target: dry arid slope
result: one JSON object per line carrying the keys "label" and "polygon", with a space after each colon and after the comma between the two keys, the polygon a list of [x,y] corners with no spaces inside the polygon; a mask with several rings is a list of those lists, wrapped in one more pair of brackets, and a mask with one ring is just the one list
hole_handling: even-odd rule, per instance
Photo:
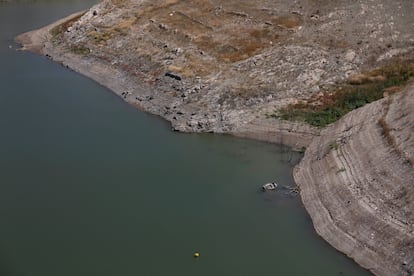
{"label": "dry arid slope", "polygon": [[[402,83],[396,83],[386,91],[387,97],[353,111],[337,122],[324,129],[309,126],[301,122],[282,121],[269,116],[291,104],[317,104],[335,96],[332,92],[348,83],[353,83],[355,91],[377,81],[388,82],[403,71],[396,63],[411,64],[409,77],[413,75],[414,45],[414,0],[262,0],[258,1],[178,0],[104,0],[89,10],[42,29],[24,34],[17,38],[26,49],[39,52],[107,86],[131,104],[169,120],[175,130],[198,132],[202,131],[230,133],[241,136],[287,144],[296,148],[307,148],[303,159],[294,172],[295,179],[301,189],[301,196],[318,233],[335,247],[378,275],[414,275],[414,168],[414,84],[410,85],[399,93]],[[391,76],[371,73],[377,67],[386,68]],[[391,72],[387,67],[398,69]]]}
{"label": "dry arid slope", "polygon": [[69,64],[74,70],[85,71],[82,66],[94,65],[99,74],[114,75],[112,71],[118,72],[112,81],[120,84],[117,90],[128,101],[150,112],[160,115],[170,121],[175,129],[183,131],[207,131],[222,132],[243,131],[248,123],[291,103],[325,91],[339,81],[344,80],[363,69],[373,67],[398,54],[412,52],[414,45],[414,28],[412,16],[414,12],[414,2],[407,0],[392,1],[348,0],[257,1],[179,0],[104,0],[79,17],[53,30],[53,45],[45,45],[43,51],[50,54],[55,60],[63,62],[80,58],[79,62]]}
{"label": "dry arid slope", "polygon": [[411,85],[402,92],[373,103],[350,113],[338,122],[322,131],[321,136],[313,140],[300,164],[295,168],[294,177],[301,190],[302,200],[311,216],[317,232],[336,248],[352,257],[359,263],[378,275],[413,275],[414,271],[414,112],[414,85]]}

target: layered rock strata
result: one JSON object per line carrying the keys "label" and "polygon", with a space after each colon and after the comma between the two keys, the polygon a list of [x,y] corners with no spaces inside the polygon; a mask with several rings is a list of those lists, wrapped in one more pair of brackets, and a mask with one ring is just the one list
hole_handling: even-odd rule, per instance
{"label": "layered rock strata", "polygon": [[295,169],[294,176],[296,183],[300,186],[302,199],[307,210],[311,216],[316,231],[333,246],[355,259],[359,264],[378,275],[402,275],[406,276],[414,274],[414,122],[414,84],[401,93],[393,95],[351,112],[335,124],[323,130],[320,137],[315,138],[307,149],[304,158]]}

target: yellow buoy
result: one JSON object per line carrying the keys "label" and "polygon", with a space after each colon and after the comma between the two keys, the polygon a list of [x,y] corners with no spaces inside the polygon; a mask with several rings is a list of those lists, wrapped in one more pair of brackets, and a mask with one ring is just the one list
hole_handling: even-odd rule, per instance
{"label": "yellow buoy", "polygon": [[195,252],[193,256],[195,257],[193,258],[198,258],[200,256],[199,252]]}

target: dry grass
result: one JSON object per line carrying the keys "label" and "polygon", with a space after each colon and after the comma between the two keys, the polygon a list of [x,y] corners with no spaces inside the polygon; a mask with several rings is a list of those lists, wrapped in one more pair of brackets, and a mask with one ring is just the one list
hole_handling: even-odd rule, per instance
{"label": "dry grass", "polygon": [[70,47],[70,51],[76,54],[81,55],[86,55],[90,53],[89,47],[88,49],[85,45],[74,45]]}
{"label": "dry grass", "polygon": [[55,27],[50,30],[50,34],[52,35],[52,40],[54,41],[56,40],[70,27],[84,15],[86,13],[82,13],[82,14],[76,16]]}
{"label": "dry grass", "polygon": [[226,33],[227,38],[223,44],[222,39],[217,39],[213,34],[200,36],[195,39],[194,43],[197,47],[213,56],[221,62],[235,62],[246,59],[273,45],[269,42],[275,42],[279,37],[278,33],[265,29],[255,29],[244,29],[238,30],[244,34],[243,36],[230,33]]}
{"label": "dry grass", "polygon": [[162,12],[166,10],[167,9],[171,8],[175,5],[181,2],[181,0],[159,0],[157,1],[152,1],[146,6],[141,10],[142,14],[146,14],[147,15],[152,16],[156,15],[157,12]]}
{"label": "dry grass", "polygon": [[278,26],[279,26],[290,29],[296,28],[302,25],[303,23],[303,21],[301,17],[297,15],[293,14],[289,14],[289,15],[282,16],[272,19],[272,23]]}
{"label": "dry grass", "polygon": [[88,33],[88,37],[96,44],[100,45],[104,45],[108,40],[118,35],[122,35],[126,36],[130,30],[131,27],[136,23],[137,19],[137,18],[133,16],[131,17],[123,20],[117,24],[110,27],[101,27],[101,31],[96,31],[94,30]]}
{"label": "dry grass", "polygon": [[218,68],[216,63],[210,61],[206,61],[201,59],[197,57],[192,54],[186,54],[185,62],[181,63],[176,63],[172,65],[168,66],[168,70],[179,75],[183,77],[206,76],[218,71]]}
{"label": "dry grass", "polygon": [[138,19],[134,16],[127,18],[123,20],[117,24],[112,27],[111,29],[115,29],[113,30],[120,29],[127,29],[131,27],[137,20]]}
{"label": "dry grass", "polygon": [[92,41],[96,44],[104,45],[106,41],[113,37],[113,33],[103,32],[102,32],[93,31],[88,34],[88,37],[93,39]]}
{"label": "dry grass", "polygon": [[394,61],[374,70],[351,77],[347,82],[338,84],[339,88],[331,88],[330,91],[314,96],[303,102],[298,103],[280,111],[279,114],[273,114],[272,117],[280,117],[287,120],[302,120],[314,126],[323,127],[337,120],[347,113],[368,103],[372,102],[381,98],[385,95],[398,92],[414,75],[414,60],[410,59],[396,58]]}
{"label": "dry grass", "polygon": [[318,41],[320,45],[322,45],[328,48],[338,49],[346,49],[350,46],[348,42],[344,40],[339,40],[335,38],[331,38],[331,39],[320,40]]}
{"label": "dry grass", "polygon": [[385,106],[386,104],[385,110],[383,115],[378,121],[379,126],[381,127],[382,134],[386,140],[387,142],[395,151],[397,153],[405,159],[407,163],[411,164],[411,166],[414,166],[414,160],[406,156],[406,155],[398,146],[395,138],[392,133],[395,130],[389,126],[386,121],[386,117],[388,113],[391,104],[393,100],[393,98],[392,97],[388,97],[388,101],[386,101]]}
{"label": "dry grass", "polygon": [[386,122],[385,119],[385,115],[379,119],[378,124],[380,125],[382,132],[382,133],[384,136],[389,145],[393,147],[393,148],[397,148],[396,142],[394,137],[391,134],[392,129],[389,126]]}
{"label": "dry grass", "polygon": [[[210,36],[201,36],[194,40],[193,42],[202,53],[206,53],[210,56],[215,58],[215,60],[211,60],[210,62],[214,63],[214,67],[218,66],[217,62],[222,63],[230,63],[242,60],[247,58],[253,55],[262,49],[263,49],[262,45],[258,42],[254,40],[248,40],[248,38],[240,39],[234,38],[229,40],[224,43],[216,40]],[[200,59],[193,59],[194,62],[200,62]]]}
{"label": "dry grass", "polygon": [[[155,35],[163,37],[180,45],[180,40],[176,37],[177,33],[181,33],[190,38],[192,43],[202,51],[217,59],[217,61],[226,63],[235,62],[248,58],[269,47],[280,38],[282,30],[280,26],[287,28],[296,28],[302,24],[302,19],[297,15],[290,14],[283,16],[272,16],[273,20],[271,26],[264,24],[262,14],[248,14],[243,11],[244,6],[238,1],[228,1],[225,3],[215,1],[199,0],[193,1],[172,1],[156,2],[144,8],[145,12],[144,17],[153,19],[158,26],[163,26],[157,30],[152,30],[157,33]],[[219,13],[215,12],[217,7],[222,7],[224,12]],[[250,8],[255,11],[260,10],[260,7]],[[254,6],[258,4],[253,3],[249,4]],[[142,18],[140,22],[145,22]]]}
{"label": "dry grass", "polygon": [[167,14],[163,14],[159,17],[157,21],[159,21],[170,29],[176,29],[189,34],[190,35],[195,36],[199,34],[205,33],[209,33],[213,28],[207,24],[202,22],[187,14],[182,12],[167,12]]}
{"label": "dry grass", "polygon": [[125,5],[128,1],[126,0],[111,0],[111,3],[116,6],[119,7],[124,7]]}
{"label": "dry grass", "polygon": [[[173,0],[155,0],[145,2],[140,8],[134,11],[133,16],[125,19],[113,26],[99,26],[88,33],[89,41],[99,47],[109,45],[122,35],[135,37],[136,33],[142,31],[149,35],[134,43],[133,39],[129,40],[131,46],[139,55],[148,54],[154,56],[166,56],[177,55],[171,51],[178,48],[185,49],[170,65],[170,70],[184,77],[204,76],[217,72],[219,68],[225,68],[228,64],[244,60],[266,50],[274,45],[280,40],[285,38],[291,33],[288,29],[296,28],[303,24],[301,16],[289,13],[285,14],[278,14],[273,10],[264,10],[259,3],[245,0],[240,1],[232,0],[225,1],[211,0],[195,0],[191,1]],[[130,1],[124,0],[111,0],[112,4],[121,6]],[[252,94],[251,90],[245,91],[248,95]]]}

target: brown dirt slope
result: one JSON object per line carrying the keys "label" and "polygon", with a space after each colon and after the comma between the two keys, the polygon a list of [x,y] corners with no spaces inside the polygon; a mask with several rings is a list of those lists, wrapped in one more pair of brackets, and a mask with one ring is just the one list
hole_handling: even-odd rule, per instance
{"label": "brown dirt slope", "polygon": [[[300,99],[306,99],[327,89],[333,85],[366,68],[375,66],[398,54],[412,52],[414,48],[413,2],[406,0],[359,0],[355,1],[341,0],[260,1],[240,0],[236,1],[202,0],[104,0],[93,7],[80,18],[66,23],[53,30],[52,47],[59,50],[60,55],[49,54],[53,59],[65,62],[61,57],[62,53],[76,55],[85,60],[120,72],[118,80],[126,88],[121,93],[126,100],[150,112],[160,115],[171,122],[174,128],[181,131],[241,132],[251,122]],[[138,81],[141,85],[131,84]]]}
{"label": "brown dirt slope", "polygon": [[300,185],[302,198],[306,208],[310,214],[317,232],[335,247],[353,258],[360,264],[378,275],[414,275],[414,171],[413,167],[414,141],[414,84],[401,93],[388,97],[352,112],[333,125],[322,131],[321,136],[315,139],[308,148],[303,159],[294,172],[295,181]]}

